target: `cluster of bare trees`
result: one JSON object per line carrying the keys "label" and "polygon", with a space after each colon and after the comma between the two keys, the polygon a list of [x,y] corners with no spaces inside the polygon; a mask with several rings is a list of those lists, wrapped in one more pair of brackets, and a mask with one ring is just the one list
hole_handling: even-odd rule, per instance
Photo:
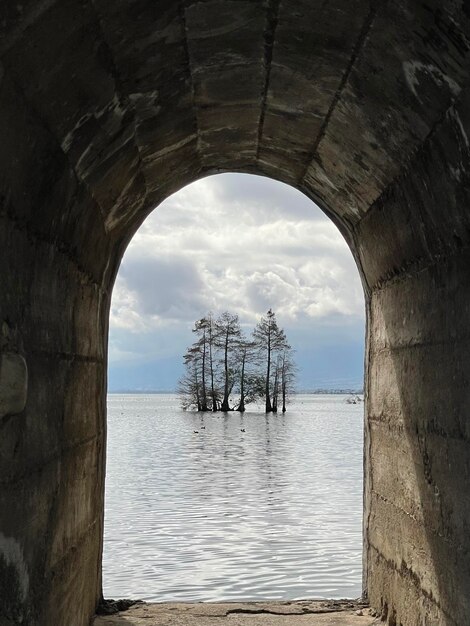
{"label": "cluster of bare trees", "polygon": [[270,309],[260,320],[248,339],[244,334],[237,315],[225,312],[215,319],[211,313],[196,322],[193,331],[196,338],[184,356],[185,373],[179,384],[178,391],[182,400],[183,408],[193,408],[199,411],[227,411],[236,410],[244,413],[247,403],[264,399],[266,412],[277,412],[279,403],[285,413],[288,398],[294,384],[295,368],[292,349],[288,343],[285,333],[278,325],[274,312]]}

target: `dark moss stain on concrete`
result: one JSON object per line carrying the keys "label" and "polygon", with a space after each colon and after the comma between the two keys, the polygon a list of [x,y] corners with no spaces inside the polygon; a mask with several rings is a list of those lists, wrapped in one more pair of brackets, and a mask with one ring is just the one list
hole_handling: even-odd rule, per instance
{"label": "dark moss stain on concrete", "polygon": [[7,562],[4,557],[0,554],[0,626],[16,626],[21,624],[28,625],[31,623],[27,618],[25,607],[24,589],[19,577],[17,568],[15,564]]}

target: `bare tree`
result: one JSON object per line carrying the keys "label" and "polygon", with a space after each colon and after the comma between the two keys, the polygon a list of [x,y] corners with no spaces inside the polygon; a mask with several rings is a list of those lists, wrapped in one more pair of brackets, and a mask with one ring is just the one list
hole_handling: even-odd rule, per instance
{"label": "bare tree", "polygon": [[280,381],[282,397],[282,412],[286,413],[286,405],[288,401],[290,393],[292,392],[295,384],[296,368],[293,358],[293,349],[288,345],[286,345],[282,353],[280,367]]}
{"label": "bare tree", "polygon": [[241,347],[241,360],[240,383],[240,400],[237,409],[240,412],[245,412],[246,385],[245,375],[248,347],[246,344]]}
{"label": "bare tree", "polygon": [[[210,410],[214,411],[218,411],[218,391],[216,387],[214,364],[215,336],[215,327],[212,314],[208,313],[207,315],[196,322],[193,332],[197,334],[198,338],[197,342],[192,345],[198,347],[202,354],[202,372],[203,404],[202,410],[206,411]],[[209,406],[207,399],[208,394],[206,384],[206,375],[208,374],[210,382],[210,397],[211,401]]]}
{"label": "bare tree", "polygon": [[209,410],[207,398],[206,374],[208,350],[207,327],[204,318],[196,322],[192,332],[196,334],[198,338],[188,350],[185,356],[185,364],[195,359],[200,360],[201,398],[201,408],[197,410],[205,411]]}
{"label": "bare tree", "polygon": [[[223,397],[220,409],[225,412],[230,410],[229,398],[235,382],[234,378],[234,374],[237,368],[236,358],[238,355],[240,344],[242,340],[242,335],[238,316],[225,311],[220,315],[215,324],[216,329],[215,342],[217,347],[222,351],[223,367]],[[244,361],[242,366],[244,368]]]}
{"label": "bare tree", "polygon": [[207,406],[205,403],[204,389],[201,380],[202,379],[201,372],[202,357],[198,346],[193,345],[187,351],[184,358],[185,368],[185,372],[178,384],[178,393],[181,398],[183,409],[194,407],[199,411],[207,410]]}
{"label": "bare tree", "polygon": [[277,414],[278,406],[279,385],[280,365],[279,355],[274,369],[274,380],[272,388],[272,412]]}
{"label": "bare tree", "polygon": [[239,402],[236,410],[243,413],[246,409],[246,405],[257,400],[263,396],[264,388],[264,377],[260,376],[256,369],[259,364],[256,343],[242,339],[239,346],[238,353],[238,361],[240,364],[238,375],[238,383],[237,387],[240,394]]}
{"label": "bare tree", "polygon": [[[283,348],[286,343],[286,339],[284,331],[279,328],[274,312],[270,308],[266,315],[262,317],[256,326],[253,332],[254,340],[259,350],[264,356],[266,365],[265,384],[265,407],[266,413],[273,411],[273,406],[271,400],[271,382],[273,355],[276,355]],[[277,372],[277,367],[274,371]]]}
{"label": "bare tree", "polygon": [[[277,412],[279,400],[282,394],[282,409],[285,413],[287,399],[293,385],[295,368],[292,357],[292,350],[288,344],[283,330],[279,328],[274,314],[271,309],[261,319],[253,331],[253,341],[248,341],[243,334],[237,316],[225,311],[214,321],[211,312],[196,322],[193,329],[196,339],[186,352],[184,359],[186,371],[179,383],[178,389],[184,408],[195,407],[199,411],[224,411],[237,410],[244,413],[247,404],[263,397],[265,398],[266,412]],[[230,405],[233,390],[240,394],[238,404]]]}

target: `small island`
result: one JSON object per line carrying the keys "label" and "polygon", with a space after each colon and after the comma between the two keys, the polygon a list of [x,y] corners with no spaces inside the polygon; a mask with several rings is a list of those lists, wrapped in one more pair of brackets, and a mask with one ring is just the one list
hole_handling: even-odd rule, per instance
{"label": "small island", "polygon": [[205,412],[234,411],[244,412],[247,404],[263,400],[266,413],[277,413],[280,404],[282,412],[286,413],[286,406],[294,384],[296,370],[293,355],[294,351],[288,342],[285,331],[279,327],[274,312],[270,308],[266,315],[262,316],[248,339],[242,328],[237,315],[226,311],[216,318],[210,313],[194,323],[193,332],[196,338],[184,355],[185,373],[178,385],[178,391],[183,408]]}

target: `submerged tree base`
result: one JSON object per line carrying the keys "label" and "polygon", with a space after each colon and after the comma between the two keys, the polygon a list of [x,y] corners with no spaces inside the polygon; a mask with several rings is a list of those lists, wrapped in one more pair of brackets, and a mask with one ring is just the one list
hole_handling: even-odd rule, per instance
{"label": "submerged tree base", "polygon": [[295,367],[292,358],[293,350],[287,341],[285,332],[278,326],[274,312],[270,309],[253,330],[251,341],[243,335],[238,316],[225,311],[215,321],[211,312],[196,322],[193,329],[197,339],[187,350],[184,357],[185,373],[179,382],[178,391],[184,409],[197,408],[198,411],[227,412],[235,410],[244,413],[246,403],[264,400],[267,413],[277,413],[278,404],[282,401],[284,413],[286,399],[293,388]]}

